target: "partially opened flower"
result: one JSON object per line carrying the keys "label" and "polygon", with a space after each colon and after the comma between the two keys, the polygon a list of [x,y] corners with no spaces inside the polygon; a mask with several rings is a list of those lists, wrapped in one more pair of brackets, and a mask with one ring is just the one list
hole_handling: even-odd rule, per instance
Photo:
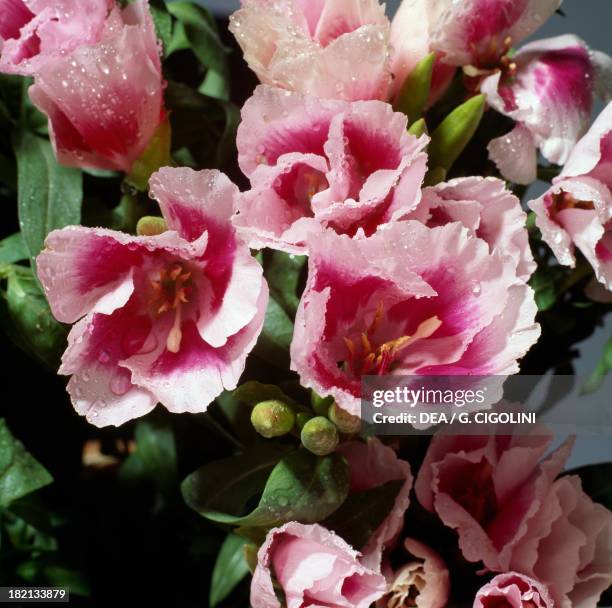
{"label": "partially opened flower", "polygon": [[553,185],[543,196],[530,202],[529,206],[536,213],[536,225],[540,228],[543,238],[550,247],[561,264],[575,266],[575,247],[579,248],[594,269],[597,278],[608,290],[612,288],[612,102],[599,116],[589,131],[574,148],[561,174],[553,180]]}
{"label": "partially opened flower", "polygon": [[385,592],[385,578],[378,572],[363,565],[360,560],[360,554],[349,546],[342,538],[319,525],[304,525],[297,522],[290,522],[279,528],[272,529],[258,552],[258,561],[251,584],[251,605],[255,608],[280,608],[281,604],[274,591],[273,576],[282,590],[288,608],[306,608],[310,606],[334,606],[340,608],[367,608]]}
{"label": "partially opened flower", "polygon": [[546,587],[537,581],[517,572],[508,572],[496,576],[478,591],[474,600],[473,608],[554,608],[554,604]]}
{"label": "partially opened flower", "polygon": [[448,600],[450,588],[449,572],[440,556],[431,548],[418,540],[408,537],[404,542],[404,547],[411,557],[406,563],[393,572],[389,580],[387,594],[377,602],[377,608],[444,608]]}
{"label": "partially opened flower", "polygon": [[138,0],[121,11],[115,9],[108,17],[101,40],[95,44],[81,45],[69,52],[48,58],[37,71],[35,82],[29,91],[32,102],[49,117],[50,135],[59,162],[68,166],[101,168],[129,172],[135,160],[143,154],[164,117],[162,79],[159,50],[154,27],[146,0]]}
{"label": "partially opened flower", "polygon": [[354,415],[360,412],[361,375],[457,374],[466,375],[506,374],[518,371],[517,360],[524,355],[539,335],[539,327],[534,320],[536,309],[531,289],[517,276],[516,259],[491,251],[486,241],[473,236],[459,221],[430,229],[416,220],[387,224],[369,238],[351,239],[329,230],[309,242],[309,277],[297,314],[291,350],[292,368],[300,374],[302,383],[322,395],[333,395],[339,405]]}
{"label": "partially opened flower", "polygon": [[155,236],[133,236],[101,228],[70,227],[51,232],[37,261],[38,273],[55,318],[66,323],[74,323],[59,373],[72,376],[67,387],[76,410],[97,426],[116,425],[149,412],[159,400],[172,412],[202,412],[220,392],[234,388],[263,324],[268,292],[262,270],[245,245],[237,239],[230,220],[238,189],[220,172],[164,168],[153,176],[150,183],[152,195],[158,200],[169,230]]}
{"label": "partially opened flower", "polygon": [[549,162],[562,164],[566,162],[573,147],[588,128],[596,92],[608,99],[612,90],[612,59],[607,55],[590,51],[582,40],[571,34],[528,43],[513,56],[510,68],[499,71],[485,79],[482,85],[489,104],[501,113],[514,119],[517,125],[512,133],[491,141],[488,152],[505,177],[517,183],[528,184],[535,180],[537,166],[536,147]]}
{"label": "partially opened flower", "polygon": [[65,56],[79,47],[99,43],[108,27],[108,20],[115,22],[118,17],[113,0],[1,0],[0,5],[0,36],[4,41],[0,63],[0,72],[27,75],[34,75],[49,61]]}
{"label": "partially opened flower", "polygon": [[250,0],[242,0],[242,8],[233,14],[230,20],[230,27],[244,53],[246,61],[262,82],[295,91],[307,92],[318,97],[350,100],[369,99],[387,99],[390,79],[389,66],[389,24],[382,5],[376,0]]}
{"label": "partially opened flower", "polygon": [[393,548],[403,527],[405,512],[409,505],[409,497],[413,480],[409,463],[398,458],[394,450],[386,446],[376,438],[372,436],[366,443],[359,441],[345,442],[340,445],[337,451],[347,459],[350,473],[350,493],[362,492],[377,487],[394,480],[399,480],[403,482],[394,502],[392,509],[362,550],[363,556],[362,563],[374,569],[380,569],[382,557],[384,552]]}
{"label": "partially opened flower", "polygon": [[393,111],[387,103],[376,101],[351,102],[323,100],[262,85],[244,106],[237,141],[240,166],[251,182],[252,188],[241,196],[235,224],[245,235],[252,247],[267,246],[295,253],[305,253],[308,235],[329,226],[339,233],[370,235],[382,224],[400,218],[415,207],[420,197],[420,189],[426,170],[426,137],[417,138],[407,133],[405,115]]}
{"label": "partially opened flower", "polygon": [[506,188],[504,182],[496,178],[469,177],[454,179],[423,190],[421,200],[415,210],[406,216],[406,219],[417,219],[429,226],[438,226],[453,222],[460,222],[469,229],[471,234],[487,242],[491,250],[511,257],[517,262],[517,275],[524,280],[528,280],[536,267],[529,245],[527,231],[525,227],[526,215],[521,207],[519,199]]}

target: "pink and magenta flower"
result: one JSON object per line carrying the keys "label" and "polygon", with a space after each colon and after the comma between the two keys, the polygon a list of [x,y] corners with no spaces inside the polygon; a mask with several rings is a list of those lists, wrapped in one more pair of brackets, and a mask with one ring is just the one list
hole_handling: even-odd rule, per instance
{"label": "pink and magenta flower", "polygon": [[457,532],[462,553],[468,561],[483,563],[486,569],[495,572],[515,571],[537,580],[549,590],[555,606],[596,605],[598,597],[612,582],[612,513],[592,501],[581,489],[579,477],[567,476],[554,480],[561,471],[572,447],[571,439],[544,459],[553,437],[544,429],[537,429],[529,436],[455,436],[439,434],[432,440],[415,485],[417,497],[425,508],[436,513],[445,524]]}
{"label": "pink and magenta flower", "polygon": [[570,34],[527,44],[512,57],[510,67],[486,78],[481,89],[487,93],[488,103],[498,111],[515,120],[517,125],[511,133],[492,141],[489,146],[490,156],[506,178],[521,184],[531,183],[536,177],[536,148],[549,161],[556,164],[565,164],[574,145],[587,131],[596,93],[608,98],[612,90],[612,82],[609,75],[612,68],[612,59],[605,54],[591,51],[582,40]]}
{"label": "pink and magenta flower", "polygon": [[48,62],[66,55],[82,46],[97,44],[103,37],[108,27],[107,20],[116,18],[113,0],[1,0],[0,5],[0,37],[4,40],[0,62],[0,72],[27,75],[35,75]]}
{"label": "pink and magenta flower", "polygon": [[322,98],[353,100],[376,99],[387,99],[390,80],[389,61],[389,24],[383,6],[376,0],[242,0],[242,8],[233,14],[230,21],[230,29],[244,52],[245,60],[263,83],[310,94]]}
{"label": "pink and magenta flower", "polygon": [[536,309],[532,291],[518,275],[516,259],[491,250],[486,241],[473,236],[459,221],[432,228],[414,220],[384,225],[370,238],[352,239],[329,230],[309,242],[309,278],[297,313],[291,350],[292,368],[300,374],[302,384],[321,394],[333,396],[339,406],[354,414],[360,414],[361,375],[412,374],[478,375],[507,374],[518,371],[518,361],[539,337],[539,327],[534,321]]}
{"label": "pink and magenta flower", "polygon": [[38,273],[55,318],[64,323],[74,323],[59,373],[71,376],[67,387],[76,410],[97,426],[118,425],[151,411],[158,401],[174,412],[202,412],[222,390],[235,388],[248,356],[261,330],[268,298],[267,288],[260,266],[236,235],[230,221],[238,189],[220,172],[164,168],[150,178],[151,195],[159,202],[169,230],[155,236],[132,236],[107,229],[69,227],[49,233],[45,249],[37,259]]}
{"label": "pink and magenta flower", "polygon": [[235,224],[253,247],[270,247],[294,253],[306,253],[308,235],[328,226],[343,234],[372,234],[380,224],[401,218],[417,204],[428,161],[424,150],[428,140],[425,136],[418,139],[406,132],[406,117],[384,102],[374,101],[352,102],[319,99],[261,85],[244,107],[237,140],[240,166],[251,182],[252,189],[241,196]]}
{"label": "pink and magenta flower", "polygon": [[366,491],[394,480],[401,480],[403,483],[396,497],[391,511],[380,526],[375,530],[367,544],[362,550],[363,555],[362,563],[374,569],[380,569],[384,553],[393,548],[403,527],[404,515],[409,505],[409,497],[412,486],[413,480],[409,463],[398,458],[393,449],[386,446],[374,437],[365,442],[355,441],[342,443],[337,450],[347,459],[350,473],[350,494]]}
{"label": "pink and magenta flower", "polygon": [[251,584],[251,605],[255,608],[280,608],[281,604],[275,593],[272,576],[283,591],[287,608],[305,608],[309,606],[334,606],[340,608],[367,608],[385,592],[386,587],[385,578],[379,572],[361,564],[360,554],[337,535],[319,525],[304,525],[297,522],[290,522],[279,528],[272,529],[258,552],[258,561]]}
{"label": "pink and magenta flower", "polygon": [[560,175],[554,179],[552,187],[541,197],[531,201],[529,205],[536,215],[536,224],[541,231],[543,239],[550,247],[561,264],[573,267],[576,263],[575,248],[579,249],[594,269],[596,278],[608,289],[612,291],[612,105],[610,103],[597,119],[589,131],[576,145]]}
{"label": "pink and magenta flower", "polygon": [[473,608],[554,608],[554,604],[546,587],[537,581],[517,572],[508,572],[496,576],[478,591],[474,600]]}
{"label": "pink and magenta flower", "polygon": [[59,162],[67,166],[99,168],[129,172],[135,160],[142,155],[165,116],[163,104],[163,84],[157,37],[146,0],[138,0],[121,11],[114,7],[104,23],[100,39],[91,44],[81,44],[70,51],[46,57],[44,64],[37,69],[35,81],[29,92],[33,103],[49,118],[50,136]]}

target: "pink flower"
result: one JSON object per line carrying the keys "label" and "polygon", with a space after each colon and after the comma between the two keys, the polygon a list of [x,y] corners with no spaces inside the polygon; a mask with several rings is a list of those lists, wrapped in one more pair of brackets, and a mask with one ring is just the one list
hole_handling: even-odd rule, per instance
{"label": "pink flower", "polygon": [[35,81],[29,92],[33,103],[48,116],[51,138],[59,162],[68,166],[101,168],[129,172],[135,160],[144,152],[164,117],[161,67],[156,36],[146,0],[137,0],[121,12],[117,9],[113,10],[104,25],[104,32],[100,41],[95,44],[79,46],[70,52],[47,58],[43,66],[38,69]]}
{"label": "pink flower", "polygon": [[74,323],[59,373],[72,376],[67,387],[76,410],[97,426],[116,425],[149,412],[159,400],[172,412],[202,412],[223,389],[234,389],[262,326],[268,294],[261,267],[236,237],[230,219],[238,189],[220,172],[164,168],[150,178],[151,195],[159,202],[169,230],[157,236],[136,237],[106,229],[71,227],[51,232],[37,261],[38,273],[55,318],[65,323]]}
{"label": "pink flower", "polygon": [[239,211],[235,224],[245,235],[252,247],[270,247],[296,253],[305,253],[308,235],[329,226],[337,232],[353,235],[357,233],[372,234],[380,224],[400,218],[417,205],[428,158],[423,150],[427,143],[426,136],[418,139],[406,132],[406,116],[393,110],[388,104],[377,101],[349,102],[319,99],[261,85],[244,107],[237,139],[240,166],[251,182],[252,188],[240,198]]}
{"label": "pink flower", "polygon": [[485,567],[495,572],[509,571],[513,556],[518,554],[517,546],[524,541],[528,541],[527,526],[543,506],[555,478],[561,470],[571,448],[571,442],[565,444],[545,460],[541,461],[551,443],[552,437],[545,429],[537,429],[533,434],[517,436],[455,436],[440,434],[434,436],[418,475],[415,486],[417,498],[423,507],[438,514],[444,524],[456,530],[463,555],[469,561],[482,561]]}
{"label": "pink flower", "polygon": [[490,582],[486,584],[478,591],[474,600],[473,608],[554,608],[554,604],[545,586],[539,582],[516,572],[510,572],[495,576]]}
{"label": "pink flower", "polygon": [[594,503],[582,492],[578,477],[562,477],[555,481],[571,449],[572,441],[567,442],[542,461],[553,437],[538,430],[539,435],[474,437],[437,435],[430,445],[415,485],[417,498],[426,509],[436,512],[443,522],[457,532],[462,553],[468,561],[483,563],[486,568],[494,572],[516,571],[538,580],[547,587],[556,607],[567,608],[574,606],[594,606],[599,596],[612,582],[612,514],[602,506]]}
{"label": "pink flower", "polygon": [[561,264],[575,267],[575,246],[579,248],[594,269],[597,279],[608,289],[612,290],[612,180],[611,176],[612,162],[612,102],[599,116],[589,131],[574,148],[561,174],[553,180],[553,185],[543,196],[530,202],[529,207],[536,213],[536,225],[540,228],[543,238],[550,247]]}
{"label": "pink flower", "polygon": [[255,608],[281,608],[273,587],[272,571],[284,594],[287,608],[305,608],[309,606],[334,606],[340,608],[366,608],[384,593],[386,586],[384,577],[378,572],[365,567],[360,561],[359,554],[338,536],[319,525],[305,525],[295,522],[291,522],[269,532],[258,553],[258,563],[251,583],[251,605]]}
{"label": "pink flower", "polygon": [[369,238],[352,239],[329,230],[309,242],[309,278],[297,313],[291,350],[292,368],[299,373],[303,385],[312,388],[320,395],[333,395],[340,407],[359,415],[361,374],[457,374],[466,375],[508,374],[518,371],[517,361],[539,337],[539,327],[534,321],[536,310],[532,290],[517,276],[516,259],[491,251],[486,241],[475,237],[458,222],[430,229],[415,220],[385,225]]}
{"label": "pink flower", "polygon": [[395,500],[393,508],[384,521],[373,534],[370,540],[364,548],[362,563],[374,569],[379,569],[384,551],[392,548],[403,527],[404,514],[409,505],[409,497],[413,480],[409,463],[398,458],[393,450],[380,442],[377,438],[373,437],[366,442],[356,441],[342,443],[337,450],[348,460],[350,472],[350,493],[362,492],[379,486],[394,480],[403,480],[404,482]]}
{"label": "pink flower", "polygon": [[389,24],[379,0],[242,0],[242,8],[233,14],[230,20],[230,28],[242,49],[246,61],[262,82],[294,91],[306,92],[318,97],[349,100],[372,99],[387,99],[390,80],[389,65]]}
{"label": "pink flower", "polygon": [[114,5],[113,0],[1,0],[0,5],[0,35],[4,40],[0,62],[0,72],[27,75],[34,75],[49,61],[60,58],[82,46],[96,44],[101,40],[107,27],[107,19]]}
{"label": "pink flower", "polygon": [[523,280],[527,281],[536,267],[529,245],[527,231],[525,227],[526,215],[521,207],[519,199],[506,188],[504,182],[496,178],[468,177],[455,179],[423,190],[421,200],[417,207],[406,219],[416,219],[432,227],[458,221],[468,228],[471,234],[487,242],[491,250],[512,257],[517,265],[517,275]]}
{"label": "pink flower", "polygon": [[534,42],[526,45],[514,55],[509,68],[488,77],[482,84],[482,90],[487,93],[488,103],[501,113],[513,118],[517,123],[515,130],[508,135],[494,140],[489,144],[489,153],[505,177],[517,183],[528,184],[536,179],[536,147],[551,163],[562,164],[566,162],[572,149],[578,140],[587,131],[596,92],[607,98],[612,91],[612,59],[605,54],[590,51],[582,40],[571,34]]}
{"label": "pink flower", "polygon": [[472,66],[482,69],[497,68],[510,48],[536,31],[555,11],[562,0],[463,0],[459,2],[451,0],[438,0],[433,2],[431,11],[437,16],[434,27],[430,27],[433,48],[443,54],[443,60],[450,65],[459,66]]}
{"label": "pink flower", "polygon": [[387,594],[377,602],[378,608],[402,608],[412,606],[419,608],[444,608],[448,600],[450,588],[449,573],[443,561],[436,552],[426,545],[416,539],[408,538],[403,542],[405,548],[414,558],[395,571],[390,578]]}
{"label": "pink flower", "polygon": [[602,593],[612,585],[612,512],[591,500],[582,490],[579,476],[564,476],[555,481],[541,507],[524,525],[526,533],[514,552],[510,561],[510,568],[524,573],[542,582],[549,589],[555,607],[568,608],[596,606]]}

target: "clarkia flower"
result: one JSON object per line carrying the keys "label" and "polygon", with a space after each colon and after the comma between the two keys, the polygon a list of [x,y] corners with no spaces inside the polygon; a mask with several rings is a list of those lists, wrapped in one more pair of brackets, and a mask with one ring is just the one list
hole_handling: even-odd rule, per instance
{"label": "clarkia flower", "polygon": [[557,164],[565,164],[575,143],[587,132],[596,94],[608,100],[612,91],[612,59],[603,53],[591,51],[582,40],[572,34],[536,41],[522,47],[512,58],[510,65],[485,79],[481,88],[487,95],[488,103],[498,111],[516,121],[516,128],[507,135],[493,140],[489,145],[490,156],[505,177],[516,183],[527,184],[536,179],[537,148],[548,161]]}
{"label": "clarkia flower", "polygon": [[55,318],[65,323],[74,323],[59,373],[72,376],[67,386],[75,409],[97,426],[117,425],[153,410],[158,400],[173,412],[202,412],[221,391],[234,388],[262,327],[268,294],[261,267],[236,235],[230,221],[238,189],[220,172],[164,168],[150,178],[151,195],[159,202],[169,230],[155,236],[133,236],[102,228],[69,227],[49,233],[45,249],[37,258],[38,273]]}
{"label": "clarkia flower", "polygon": [[438,435],[432,440],[415,485],[418,500],[427,509],[436,513],[445,524],[458,532],[460,550],[468,561],[483,563],[486,569],[496,572],[516,571],[535,579],[547,588],[555,606],[566,608],[579,605],[595,606],[599,596],[612,582],[612,513],[594,502],[581,490],[579,477],[565,476],[555,480],[562,469],[572,447],[572,440],[567,441],[550,455],[543,458],[552,441],[552,434],[539,427],[529,436],[462,436]]}
{"label": "clarkia flower", "polygon": [[165,116],[163,105],[163,85],[158,43],[146,0],[138,0],[121,11],[115,6],[104,23],[100,39],[90,44],[81,44],[67,52],[49,56],[37,70],[34,84],[29,91],[32,101],[49,119],[50,135],[59,163],[70,166],[99,168],[129,172],[135,160],[142,155]]}
{"label": "clarkia flower", "polygon": [[450,588],[449,572],[444,562],[436,552],[424,543],[412,538],[407,538],[404,542],[404,547],[413,558],[393,572],[388,578],[388,590],[385,596],[377,602],[377,608],[408,608],[413,606],[417,608],[444,608],[448,600]]}
{"label": "clarkia flower", "polygon": [[308,235],[329,226],[339,233],[371,235],[381,224],[400,218],[414,208],[420,197],[420,188],[425,174],[427,159],[424,149],[428,140],[426,136],[417,139],[406,132],[406,116],[393,110],[387,103],[376,101],[348,102],[336,100],[323,100],[261,85],[244,107],[237,138],[240,167],[250,180],[252,188],[241,196],[235,223],[253,248],[266,246],[294,253],[305,253]]}
{"label": "clarkia flower", "polygon": [[536,580],[516,572],[508,572],[496,576],[478,591],[474,600],[473,608],[554,608],[554,604],[546,587]]}
{"label": "clarkia flower", "polygon": [[517,262],[513,257],[491,250],[485,241],[474,236],[459,221],[431,229],[416,220],[386,224],[369,238],[352,239],[329,230],[309,242],[309,277],[297,314],[291,347],[292,369],[298,372],[304,385],[312,388],[320,395],[332,395],[339,406],[354,414],[360,414],[361,375],[410,374],[482,375],[507,374],[518,372],[518,361],[539,337],[539,327],[534,321],[536,309],[532,291],[517,274]]}
{"label": "clarkia flower", "polygon": [[0,72],[27,75],[35,75],[48,62],[66,55],[82,46],[96,44],[101,40],[108,27],[108,20],[116,18],[113,0],[1,0],[0,5],[0,37],[4,40],[0,62]]}
{"label": "clarkia flower", "polygon": [[371,437],[366,443],[359,441],[344,442],[336,450],[347,459],[350,473],[350,494],[366,491],[394,480],[401,480],[403,483],[395,499],[392,509],[386,518],[374,532],[368,542],[362,550],[363,555],[362,563],[374,569],[380,569],[384,553],[392,549],[396,542],[403,527],[405,513],[409,505],[409,497],[412,487],[413,479],[409,463],[398,458],[393,449],[384,445],[377,438]]}
{"label": "clarkia flower", "polygon": [[389,63],[389,23],[382,4],[374,0],[242,0],[242,7],[230,17],[230,27],[243,51],[246,61],[262,82],[294,91],[307,92],[318,97],[349,100],[372,99],[387,99],[390,80]]}
{"label": "clarkia flower", "polygon": [[309,606],[334,606],[340,608],[367,608],[385,592],[385,578],[379,572],[366,567],[360,562],[360,554],[337,535],[317,524],[305,525],[295,522],[290,522],[279,528],[271,529],[258,553],[258,561],[251,584],[251,605],[255,608],[280,608],[281,604],[274,591],[272,572],[284,594],[287,608],[305,608]]}
{"label": "clarkia flower", "polygon": [[612,103],[610,103],[598,117],[587,134],[576,145],[560,175],[554,179],[552,187],[541,197],[529,202],[529,207],[536,213],[536,224],[541,231],[543,239],[550,247],[561,264],[573,267],[576,263],[575,247],[579,248],[594,269],[596,277],[607,289],[612,290]]}

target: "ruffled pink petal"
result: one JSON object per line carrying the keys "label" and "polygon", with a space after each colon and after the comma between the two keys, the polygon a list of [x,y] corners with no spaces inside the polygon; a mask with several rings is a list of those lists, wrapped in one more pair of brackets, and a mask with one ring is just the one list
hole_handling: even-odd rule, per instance
{"label": "ruffled pink petal", "polygon": [[533,42],[522,47],[512,60],[516,63],[516,75],[507,82],[498,73],[485,79],[481,88],[487,95],[488,103],[500,112],[514,119],[530,131],[543,156],[552,163],[565,164],[573,147],[587,130],[595,94],[596,70],[588,48],[582,40],[572,34]]}
{"label": "ruffled pink petal", "polygon": [[492,251],[496,251],[503,255],[508,255],[516,260],[518,277],[526,281],[536,268],[528,241],[528,234],[525,227],[526,215],[520,206],[520,202],[505,186],[503,181],[493,178],[469,177],[455,179],[424,190],[422,200],[419,206],[409,218],[419,219],[425,223],[432,226],[458,221],[468,228],[473,235],[486,241]]}
{"label": "ruffled pink petal", "polygon": [[466,0],[458,3],[443,2],[443,10],[433,29],[432,38],[433,46],[444,55],[444,61],[455,66],[474,65],[480,67],[489,67],[490,63],[497,61],[505,52],[504,41],[509,37],[513,46],[537,30],[559,7],[561,0]]}
{"label": "ruffled pink petal", "polygon": [[248,325],[227,339],[223,347],[215,348],[203,340],[193,320],[183,322],[181,328],[182,339],[179,351],[175,353],[166,349],[165,340],[170,327],[159,324],[153,330],[158,333],[157,348],[147,353],[137,354],[125,361],[123,365],[132,371],[132,382],[148,390],[172,412],[206,412],[207,406],[224,390],[234,390],[245,367],[246,358],[255,344],[263,325],[268,298],[267,285],[262,281],[257,304],[257,312]]}
{"label": "ruffled pink petal", "polygon": [[244,105],[241,112],[242,120],[237,132],[237,144],[240,168],[249,178],[258,165],[274,165],[283,154],[294,153],[309,154],[323,156],[324,144],[328,137],[329,126],[333,116],[349,107],[345,102],[319,99],[313,96],[290,92],[267,86],[258,86],[253,95]]}
{"label": "ruffled pink petal", "polygon": [[[163,116],[163,107],[161,73],[154,38],[150,16],[146,12],[143,22],[126,25],[112,36],[93,46],[85,46],[75,49],[70,55],[50,59],[39,71],[34,85],[30,91],[32,100],[50,119],[51,135],[58,159],[65,165],[81,167],[90,166],[115,169],[128,172],[134,162],[144,151]],[[138,14],[131,4],[130,18]]]}
{"label": "ruffled pink petal", "polygon": [[134,347],[135,341],[139,343],[139,348],[145,348],[151,325],[147,318],[134,316],[132,306],[107,314],[92,314],[79,321],[71,330],[68,340],[68,347],[62,358],[62,365],[58,373],[72,376],[68,384],[68,391],[76,411],[87,418],[89,422],[99,427],[111,425],[118,426],[129,420],[145,415],[155,407],[157,400],[148,390],[132,384],[130,372],[120,364]]}
{"label": "ruffled pink petal", "polygon": [[518,124],[508,134],[492,140],[487,147],[489,157],[495,164],[504,178],[517,184],[528,185],[537,180],[537,149],[531,132],[522,124]]}
{"label": "ruffled pink petal", "polygon": [[[536,213],[536,224],[541,231],[543,240],[549,245],[560,263],[573,267],[575,263],[574,247],[578,246],[595,270],[597,278],[605,285],[612,285],[612,266],[606,252],[606,234],[609,229],[608,224],[612,215],[612,195],[609,189],[598,181],[589,177],[572,178],[556,180],[554,185],[541,197],[528,203],[529,207]],[[592,205],[592,209],[584,208],[555,209],[554,196],[562,192],[569,194],[577,201]]]}
{"label": "ruffled pink petal", "polygon": [[[0,62],[0,72],[28,75],[35,75],[50,61],[70,53],[81,46],[95,44],[101,40],[105,31],[107,18],[113,7],[111,0],[58,0],[49,0],[29,1],[24,4],[18,0],[6,0],[0,12],[5,13],[6,25],[13,29],[10,35],[4,35],[0,28],[0,36],[8,39],[3,46]],[[18,21],[23,21],[15,31]]]}
{"label": "ruffled pink petal", "polygon": [[609,103],[604,110],[600,113],[588,132],[576,145],[572,151],[561,173],[561,177],[575,177],[591,175],[608,186],[612,188],[612,178],[610,178],[610,171],[612,167],[612,103]]}
{"label": "ruffled pink petal", "polygon": [[385,592],[385,580],[382,575],[362,565],[359,560],[359,554],[338,536],[317,524],[307,526],[296,522],[290,522],[279,528],[271,529],[258,553],[258,564],[254,573],[251,586],[251,603],[254,608],[275,608],[280,605],[273,589],[271,571],[272,567],[283,590],[289,608],[298,608],[305,603],[309,605],[332,605],[344,608],[366,608]]}
{"label": "ruffled pink petal", "polygon": [[45,248],[37,258],[37,271],[55,318],[66,323],[72,323],[89,312],[109,314],[126,303],[134,288],[130,270],[143,264],[144,258],[151,249],[159,249],[185,259],[203,252],[206,242],[198,242],[191,245],[171,231],[155,237],[136,237],[106,229],[94,229],[74,226],[51,232],[45,242]]}
{"label": "ruffled pink petal", "polygon": [[538,608],[554,608],[554,603],[546,587],[538,581],[516,572],[509,572],[496,576],[478,591],[474,601],[473,608],[490,608],[502,606],[508,606],[508,608],[523,608],[527,606]]}
{"label": "ruffled pink petal", "polygon": [[368,490],[394,480],[403,480],[404,482],[395,500],[392,510],[374,533],[363,550],[364,556],[361,562],[377,571],[380,567],[384,550],[391,549],[403,527],[404,514],[409,506],[409,496],[412,486],[413,479],[409,463],[398,458],[394,451],[380,442],[377,438],[371,438],[365,443],[357,441],[341,444],[338,450],[348,461],[350,472],[350,493]]}

